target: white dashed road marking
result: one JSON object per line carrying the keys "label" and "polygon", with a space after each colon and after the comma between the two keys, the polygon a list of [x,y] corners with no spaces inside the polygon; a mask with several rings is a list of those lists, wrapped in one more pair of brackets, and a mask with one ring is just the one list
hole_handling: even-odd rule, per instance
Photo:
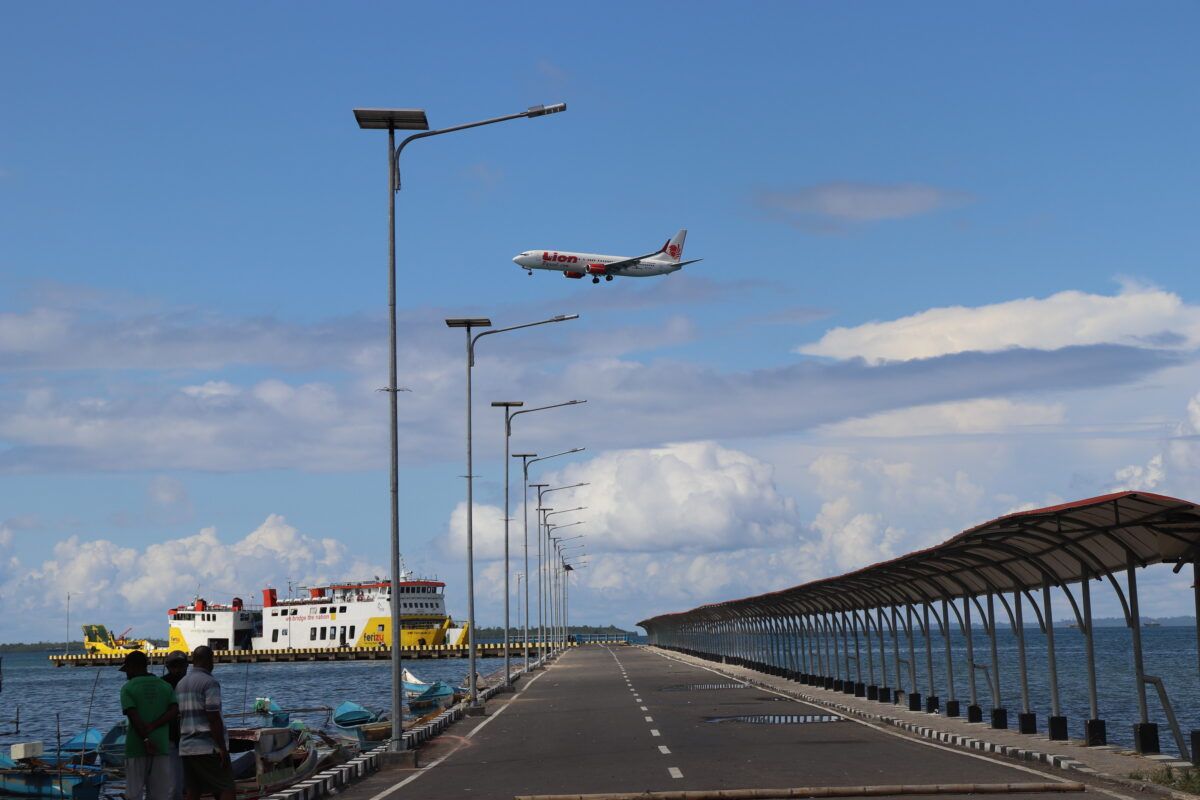
{"label": "white dashed road marking", "polygon": [[683,777],[682,771],[676,767],[671,767],[667,769],[672,778],[679,779]]}
{"label": "white dashed road marking", "polygon": [[648,722],[653,722],[653,718],[650,716],[645,716],[645,721]]}
{"label": "white dashed road marking", "polygon": [[650,729],[650,734],[654,737],[658,737],[662,734],[656,729]]}
{"label": "white dashed road marking", "polygon": [[640,710],[643,711],[648,711],[648,707],[644,706],[639,706]]}
{"label": "white dashed road marking", "polygon": [[658,746],[659,752],[665,755],[671,754],[671,751],[665,746]]}

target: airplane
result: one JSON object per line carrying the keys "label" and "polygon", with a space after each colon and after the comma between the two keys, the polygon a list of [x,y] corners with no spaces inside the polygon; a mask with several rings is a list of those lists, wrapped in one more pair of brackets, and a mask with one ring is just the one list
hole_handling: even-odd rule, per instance
{"label": "airplane", "polygon": [[566,278],[581,279],[586,274],[592,276],[592,283],[598,284],[601,276],[608,282],[615,276],[644,277],[663,275],[677,271],[685,265],[695,263],[703,259],[681,260],[687,229],[682,229],[660,249],[640,256],[630,257],[547,250],[539,251],[524,251],[511,260],[532,276],[534,269],[562,271]]}

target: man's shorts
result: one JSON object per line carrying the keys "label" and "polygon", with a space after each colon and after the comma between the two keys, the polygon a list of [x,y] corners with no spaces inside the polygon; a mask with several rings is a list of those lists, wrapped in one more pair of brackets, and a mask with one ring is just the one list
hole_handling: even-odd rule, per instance
{"label": "man's shorts", "polygon": [[204,794],[218,794],[224,791],[234,791],[235,785],[231,767],[219,753],[211,753],[202,755],[188,755],[182,756],[184,775],[184,783],[186,790]]}

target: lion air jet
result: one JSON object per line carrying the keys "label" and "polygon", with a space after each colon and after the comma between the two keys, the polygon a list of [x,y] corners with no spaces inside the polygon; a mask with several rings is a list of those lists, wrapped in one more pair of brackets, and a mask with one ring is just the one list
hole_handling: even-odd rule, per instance
{"label": "lion air jet", "polygon": [[590,274],[595,285],[602,275],[606,281],[611,281],[614,276],[645,277],[668,274],[703,259],[681,260],[687,231],[682,229],[658,250],[636,257],[630,257],[550,250],[522,252],[511,260],[532,275],[534,269],[561,271],[568,278],[578,279]]}

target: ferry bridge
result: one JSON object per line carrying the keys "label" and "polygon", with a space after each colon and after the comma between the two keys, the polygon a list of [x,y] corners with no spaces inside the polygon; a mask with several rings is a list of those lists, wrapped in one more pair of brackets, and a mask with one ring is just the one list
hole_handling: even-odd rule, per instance
{"label": "ferry bridge", "polygon": [[[1166,764],[1187,767],[1188,748],[1162,679],[1145,673],[1137,581],[1139,570],[1161,562],[1195,570],[1200,536],[1200,509],[1185,500],[1128,492],[1009,515],[971,529],[935,547],[831,579],[643,620],[651,645],[591,644],[552,654],[546,665],[517,676],[515,693],[491,695],[485,716],[446,715],[461,722],[420,746],[415,767],[381,752],[371,757],[395,765],[340,791],[349,800],[385,800],[390,797],[661,798],[676,799],[1006,794],[1030,794],[1045,798],[1072,792],[1125,799],[1154,793],[1127,776]],[[1138,709],[1133,752],[1107,746],[1094,649],[1093,586],[1102,582],[1115,594],[1129,627]],[[1083,638],[1090,714],[1080,738],[1069,740],[1055,656],[1054,597],[1063,597]],[[1021,702],[1014,731],[1001,695],[998,631],[1006,621],[1016,639]],[[1146,687],[1153,687],[1180,757],[1161,754]],[[1047,731],[1040,731],[1028,684],[1035,669],[1051,691]],[[1036,664],[1027,659],[1026,636],[1044,636],[1046,661]],[[290,800],[313,800],[318,789],[308,785]],[[965,656],[950,646],[952,632],[965,642]],[[923,656],[926,682],[919,686],[917,668]],[[964,710],[956,686],[968,689]],[[935,658],[944,664],[938,685]],[[1024,627],[1030,611],[1037,627]]]}

